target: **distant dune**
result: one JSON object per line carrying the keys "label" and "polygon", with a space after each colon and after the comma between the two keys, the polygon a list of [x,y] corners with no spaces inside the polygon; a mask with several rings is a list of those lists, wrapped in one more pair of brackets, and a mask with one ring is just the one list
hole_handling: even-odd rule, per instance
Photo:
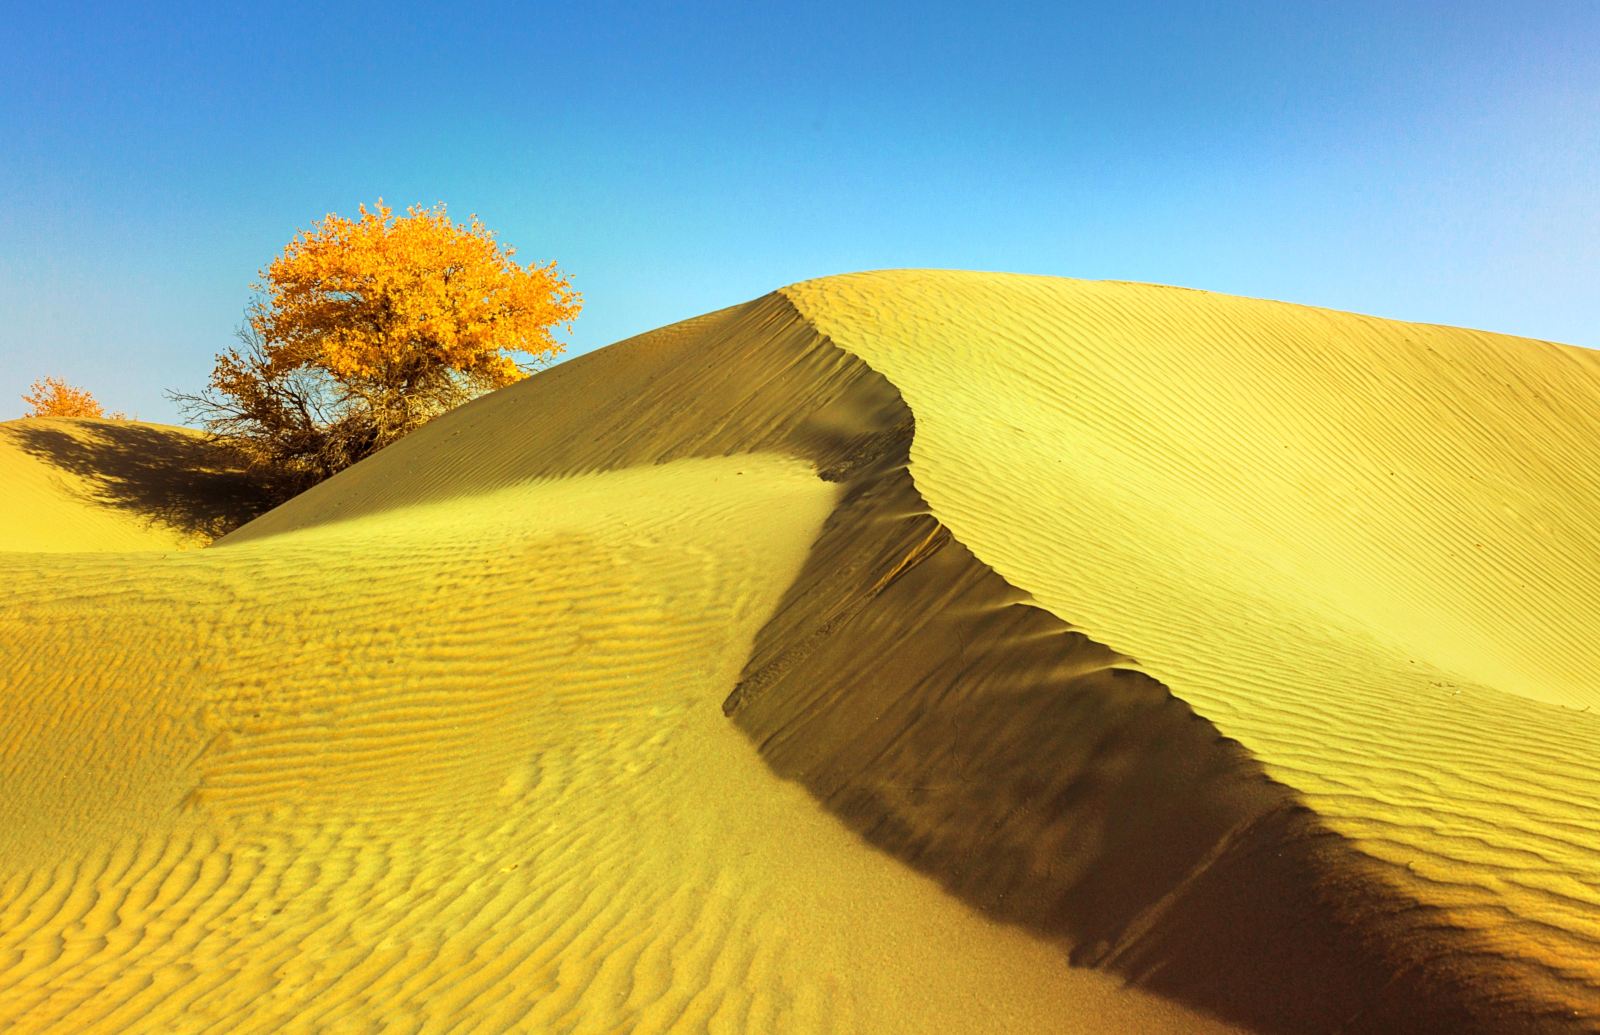
{"label": "distant dune", "polygon": [[173,477],[187,465],[122,448],[112,476],[98,421],[0,424],[0,468],[17,488],[0,507],[0,1027],[14,1031],[1557,1032],[1600,1028],[1600,354],[1542,342],[1162,287],[972,273],[901,271],[819,279],[617,344],[468,405],[202,550],[173,551],[216,525],[219,483]]}

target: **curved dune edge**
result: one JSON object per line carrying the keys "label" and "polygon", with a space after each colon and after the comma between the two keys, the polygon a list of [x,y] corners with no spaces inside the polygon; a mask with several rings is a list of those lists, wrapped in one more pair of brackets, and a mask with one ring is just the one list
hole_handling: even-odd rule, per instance
{"label": "curved dune edge", "polygon": [[[1283,789],[1308,818],[1215,841],[1217,853],[1165,902],[1135,894],[1121,914],[1066,896],[1089,915],[1061,918],[1076,954],[1251,1024],[1286,1030],[1585,1030],[1600,1023],[1600,833],[1595,812],[1600,726],[1590,714],[1523,699],[1547,678],[1556,696],[1587,693],[1594,568],[1600,552],[1588,515],[1600,510],[1581,461],[1600,440],[1600,357],[1561,346],[1156,287],[927,270],[831,277],[783,289],[805,317],[911,394],[918,431],[908,450],[921,508],[932,484],[934,516],[995,559],[1005,577],[989,606],[1019,597],[1139,657],[1137,671],[1161,678]],[[1249,518],[1267,526],[1277,516],[1272,470],[1234,484],[1215,473],[1259,450],[1273,458],[1298,433],[1304,461],[1354,493],[1371,484],[1363,460],[1405,470],[1408,492],[1379,487],[1361,520],[1393,534],[1431,516],[1417,501],[1444,494],[1455,529],[1428,528],[1411,554],[1382,552],[1324,512],[1308,526],[1255,534],[1322,537],[1311,549],[1393,597],[1367,613],[1410,615],[1418,602],[1466,621],[1487,606],[1498,629],[1533,630],[1539,649],[1505,652],[1524,666],[1513,697],[1490,683],[1508,670],[1426,625],[1391,643],[1338,607],[1323,607],[1315,572],[1292,556],[1271,558],[1282,580],[1248,583],[1257,559],[1242,545],[1220,550],[1208,539],[1249,500]],[[906,773],[866,772],[855,788],[834,762],[795,764],[861,826],[958,886],[977,886],[1017,865],[997,858],[983,879],[981,836],[954,834],[927,816],[928,805],[872,786],[918,786]],[[1311,436],[1331,408],[1357,448],[1370,415],[1396,424],[1371,455],[1330,453]],[[1017,915],[1046,916],[1062,881],[1043,852]],[[1037,785],[1000,804],[987,783],[976,796],[1003,831],[1040,802]],[[942,708],[973,680],[919,676],[902,689]],[[1172,850],[1172,826],[1163,826],[1144,847],[1116,852],[1111,869]],[[924,653],[955,640],[972,661],[973,630],[947,621],[926,636]],[[1192,408],[1181,396],[1197,364],[1224,378]],[[1201,755],[1176,763],[1167,744],[1138,768],[1212,771]],[[949,785],[969,770],[944,747],[932,767]],[[1383,396],[1407,397],[1417,426],[1402,433]],[[1026,762],[999,753],[999,771],[1049,771],[1044,755]],[[1548,592],[1528,614],[1492,610],[1496,603],[1518,608],[1535,580]],[[1238,819],[1261,814],[1234,789],[1220,793]],[[1409,568],[1394,575],[1363,567],[1362,551]],[[1498,558],[1460,551],[1450,540],[1489,541]],[[910,556],[928,531],[907,529],[897,549]],[[1506,389],[1456,398],[1487,376]],[[1439,433],[1428,424],[1458,405],[1465,412]],[[1228,901],[1244,888],[1273,888],[1243,904]],[[1309,378],[1310,396],[1280,382],[1287,375]],[[1106,767],[1089,764],[1083,779],[1103,786]],[[828,685],[828,673],[806,673],[796,684]],[[1162,420],[1129,397],[1173,409]],[[1342,365],[1357,371],[1359,393],[1340,379]],[[1509,486],[1498,493],[1477,481],[1492,473]],[[1210,527],[1164,505],[1198,508]],[[1425,397],[1435,374],[1446,384],[1438,400]],[[1091,741],[1121,727],[1077,730]],[[1276,936],[1298,924],[1316,937]],[[1467,600],[1440,596],[1458,581]]]}
{"label": "curved dune edge", "polygon": [[1575,1028],[1585,992],[1541,968],[1522,966],[1397,887],[1390,873],[1328,828],[1292,789],[1271,779],[1251,755],[1122,656],[1066,625],[982,564],[929,513],[905,466],[911,424],[906,410],[880,456],[858,466],[799,579],[760,636],[749,665],[725,707],[781,775],[801,782],[866,839],[929,874],[979,909],[1064,941],[1075,964],[1099,967],[1234,1022],[1262,1031],[1489,1032]]}

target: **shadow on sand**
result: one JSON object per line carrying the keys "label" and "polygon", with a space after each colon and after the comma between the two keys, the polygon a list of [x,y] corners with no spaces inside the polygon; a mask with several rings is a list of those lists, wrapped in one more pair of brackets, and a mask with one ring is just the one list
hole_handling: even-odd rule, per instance
{"label": "shadow on sand", "polygon": [[267,479],[246,471],[228,450],[199,436],[138,423],[76,421],[69,424],[43,420],[23,420],[11,424],[11,434],[24,451],[52,467],[84,480],[84,493],[98,503],[206,540],[221,536],[271,508],[277,497]]}

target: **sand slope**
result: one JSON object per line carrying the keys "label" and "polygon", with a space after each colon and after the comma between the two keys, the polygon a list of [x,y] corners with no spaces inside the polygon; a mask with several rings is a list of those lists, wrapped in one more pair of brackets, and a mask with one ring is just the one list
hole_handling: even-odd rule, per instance
{"label": "sand slope", "polygon": [[1600,442],[1600,362],[1561,346],[1170,289],[979,274],[900,272],[818,280],[618,344],[469,405],[196,554],[1,555],[0,690],[7,710],[0,831],[0,1016],[22,1030],[360,1030],[1199,1031],[1229,1023],[1259,1031],[1571,1031],[1600,1027],[1600,854],[1594,701],[1599,492],[1585,464]]}

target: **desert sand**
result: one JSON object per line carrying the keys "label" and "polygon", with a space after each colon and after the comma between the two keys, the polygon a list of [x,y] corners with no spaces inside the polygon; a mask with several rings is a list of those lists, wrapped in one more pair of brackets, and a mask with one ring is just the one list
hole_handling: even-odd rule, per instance
{"label": "desert sand", "polygon": [[132,425],[113,450],[99,421],[0,424],[0,469],[15,488],[0,509],[0,1026],[17,1031],[1522,1032],[1600,1029],[1600,478],[1600,355],[1563,345],[1170,288],[994,274],[900,271],[815,280],[605,348],[466,406],[203,549],[192,549],[238,502],[239,486],[169,445],[182,430]]}

